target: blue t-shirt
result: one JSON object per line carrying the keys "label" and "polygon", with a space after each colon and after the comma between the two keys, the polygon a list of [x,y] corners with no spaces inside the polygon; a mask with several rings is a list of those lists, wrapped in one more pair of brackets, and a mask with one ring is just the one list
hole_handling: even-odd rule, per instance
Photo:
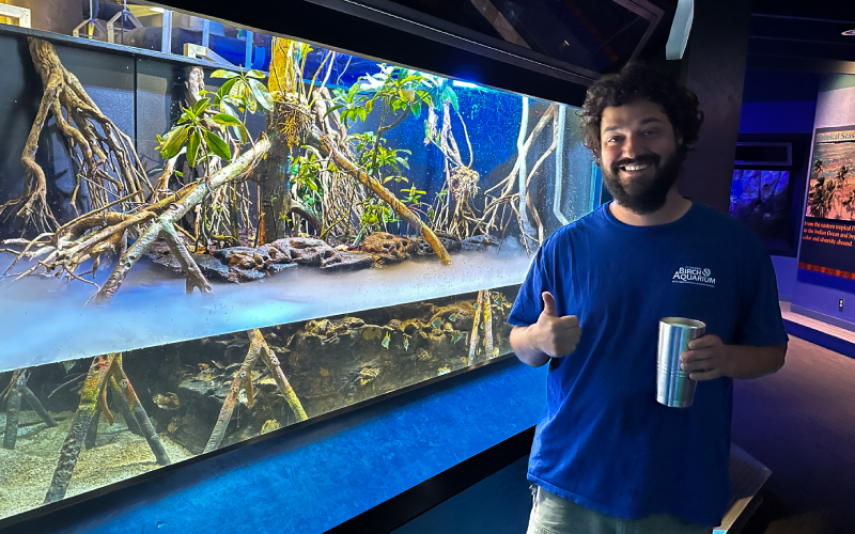
{"label": "blue t-shirt", "polygon": [[698,383],[692,407],[680,409],[663,406],[655,399],[658,320],[676,315],[706,322],[708,334],[718,335],[725,344],[777,345],[788,341],[781,317],[772,263],[763,245],[742,223],[696,202],[682,218],[669,224],[645,227],[631,226],[618,221],[605,204],[591,214],[554,232],[539,249],[511,312],[508,322],[521,327],[535,323],[543,308],[542,291],[550,291],[555,297],[559,316],[577,315],[583,332],[574,354],[549,361],[547,410],[537,428],[529,465],[529,479],[551,492],[599,512],[627,519],[639,519],[655,513],[668,513],[702,525],[717,526],[723,517],[730,493],[728,471],[733,380],[723,377]]}

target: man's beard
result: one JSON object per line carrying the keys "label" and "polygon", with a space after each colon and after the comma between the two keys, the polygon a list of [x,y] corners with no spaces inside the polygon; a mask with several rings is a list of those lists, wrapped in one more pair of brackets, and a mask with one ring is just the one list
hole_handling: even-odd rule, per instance
{"label": "man's beard", "polygon": [[[622,206],[639,215],[643,215],[655,212],[665,204],[668,193],[680,174],[682,163],[676,151],[667,157],[664,164],[660,166],[662,158],[656,154],[646,154],[633,159],[626,158],[614,161],[610,168],[603,167],[602,171],[605,184],[615,201]],[[627,187],[622,184],[619,177],[620,167],[636,164],[646,164],[654,165],[656,170],[652,180],[641,181],[641,180],[630,181]]]}

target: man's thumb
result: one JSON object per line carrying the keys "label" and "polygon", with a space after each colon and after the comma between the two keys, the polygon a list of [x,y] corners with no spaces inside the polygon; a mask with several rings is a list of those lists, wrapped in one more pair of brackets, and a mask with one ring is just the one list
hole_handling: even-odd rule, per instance
{"label": "man's thumb", "polygon": [[547,291],[542,293],[542,296],[544,304],[544,308],[543,313],[553,316],[558,316],[556,304],[555,299],[551,293]]}

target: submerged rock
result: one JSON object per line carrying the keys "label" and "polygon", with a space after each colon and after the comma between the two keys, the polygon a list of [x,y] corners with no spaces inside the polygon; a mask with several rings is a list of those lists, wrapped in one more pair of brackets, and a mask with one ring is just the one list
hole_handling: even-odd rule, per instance
{"label": "submerged rock", "polygon": [[[215,251],[211,254],[191,254],[205,277],[210,280],[237,283],[257,281],[295,267],[299,264],[318,267],[325,271],[332,272],[370,268],[374,266],[374,259],[370,254],[336,250],[320,239],[296,237],[281,239],[256,248],[246,247],[231,247]],[[177,273],[183,273],[181,266],[164,242],[158,242],[145,254],[154,263],[168,268]]]}
{"label": "submerged rock", "polygon": [[415,254],[418,250],[418,246],[416,241],[407,237],[390,234],[383,232],[374,232],[363,240],[361,250],[372,255],[377,265],[396,263],[409,259],[411,254]]}
{"label": "submerged rock", "polygon": [[[340,250],[346,247],[334,248],[321,239],[302,237],[283,238],[256,248],[240,246],[217,250],[210,254],[190,254],[208,280],[237,283],[257,281],[300,265],[317,267],[326,272],[352,271],[402,262],[409,259],[414,255],[435,255],[434,251],[422,236],[400,236],[383,232],[375,232],[363,240],[360,251]],[[493,236],[481,235],[460,240],[438,237],[449,253],[465,250],[470,251],[483,251],[498,246],[499,240]],[[183,274],[183,269],[164,241],[157,241],[145,255],[154,263],[166,267],[177,273]]]}
{"label": "submerged rock", "polygon": [[463,239],[461,243],[461,248],[466,251],[484,251],[491,247],[498,247],[500,243],[498,238],[490,235],[479,235]]}

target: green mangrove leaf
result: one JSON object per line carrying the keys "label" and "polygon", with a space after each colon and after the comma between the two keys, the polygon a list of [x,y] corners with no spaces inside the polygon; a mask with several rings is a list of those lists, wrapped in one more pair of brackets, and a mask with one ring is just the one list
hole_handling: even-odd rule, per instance
{"label": "green mangrove leaf", "polygon": [[366,120],[367,114],[366,109],[362,107],[356,109],[357,114],[360,120],[364,122]]}
{"label": "green mangrove leaf", "polygon": [[272,111],[274,106],[272,97],[266,87],[260,82],[254,79],[249,79],[249,85],[253,95],[260,105],[267,111]]}
{"label": "green mangrove leaf", "polygon": [[445,91],[446,97],[450,102],[455,112],[459,114],[459,105],[458,98],[454,90],[450,87],[446,87],[444,91]]}
{"label": "green mangrove leaf", "polygon": [[201,98],[192,109],[192,113],[197,117],[205,111],[209,107],[210,103],[210,98]]}
{"label": "green mangrove leaf", "polygon": [[225,161],[230,161],[232,157],[230,149],[227,143],[220,138],[215,132],[205,131],[205,136],[207,141],[208,147],[212,153]]}
{"label": "green mangrove leaf", "polygon": [[213,78],[234,78],[239,76],[236,72],[228,71],[223,69],[219,69],[215,71],[209,75]]}
{"label": "green mangrove leaf", "polygon": [[341,109],[345,107],[346,106],[342,104],[338,104],[329,108],[325,114],[324,117],[325,118],[335,111],[339,109]]}
{"label": "green mangrove leaf", "polygon": [[178,154],[183,146],[187,139],[189,126],[187,125],[183,125],[172,129],[167,135],[161,149],[161,153],[164,159],[170,159]]}
{"label": "green mangrove leaf", "polygon": [[223,97],[229,96],[234,86],[239,80],[238,78],[233,78],[228,80],[218,89],[217,94]]}
{"label": "green mangrove leaf", "polygon": [[242,143],[249,143],[249,135],[247,129],[242,123],[238,125],[231,127],[232,131],[236,137],[240,139]]}
{"label": "green mangrove leaf", "polygon": [[186,153],[188,162],[191,167],[195,167],[198,162],[198,153],[201,143],[201,135],[198,128],[194,128],[190,134]]}
{"label": "green mangrove leaf", "polygon": [[242,125],[241,121],[237,118],[230,114],[226,113],[219,113],[213,116],[213,120],[218,124],[226,126],[233,126]]}
{"label": "green mangrove leaf", "polygon": [[266,77],[262,71],[255,69],[250,69],[246,74],[247,77],[251,78],[262,79],[266,78]]}

